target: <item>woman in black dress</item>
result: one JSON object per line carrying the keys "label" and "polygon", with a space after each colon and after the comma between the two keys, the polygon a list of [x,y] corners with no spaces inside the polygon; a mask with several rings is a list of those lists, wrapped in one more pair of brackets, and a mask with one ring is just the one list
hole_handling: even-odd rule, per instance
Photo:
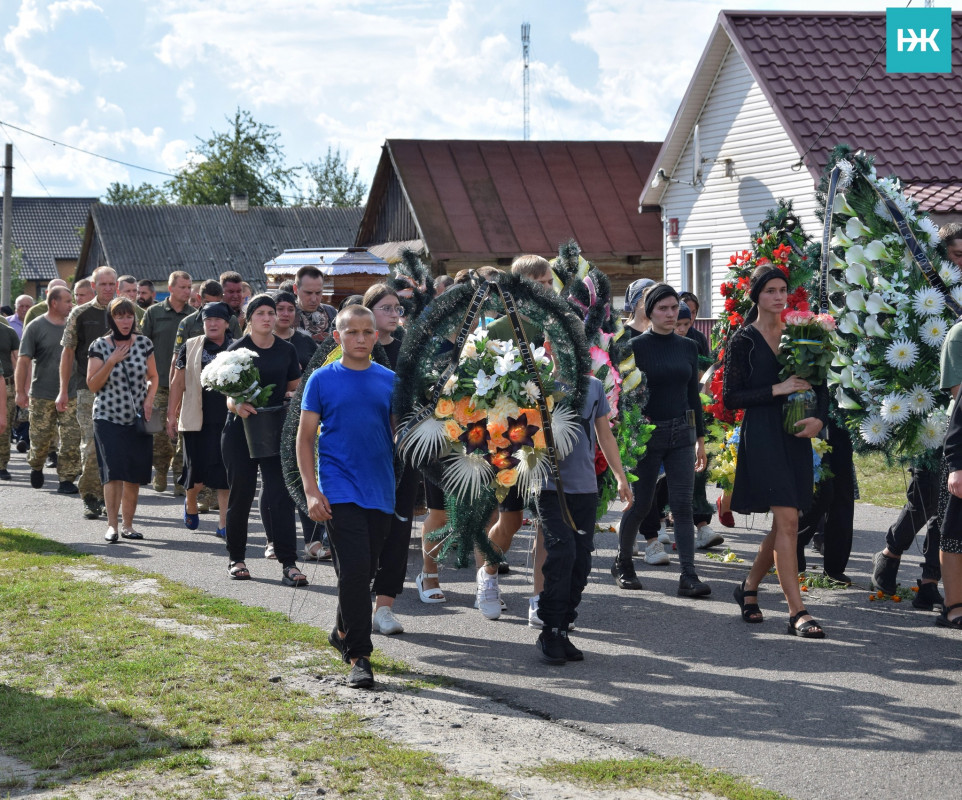
{"label": "woman in black dress", "polygon": [[781,366],[776,357],[784,324],[780,316],[787,303],[787,281],[780,269],[768,264],[757,267],[751,277],[749,295],[755,305],[747,318],[748,324],[730,340],[725,357],[723,399],[728,410],[745,409],[739,440],[735,480],[731,501],[732,509],[743,514],[772,512],[773,526],[761,544],[747,579],[734,590],[744,621],[755,624],[764,621],[757,603],[758,586],[774,563],[791,614],[787,633],[808,638],[824,638],[823,630],[804,608],[797,579],[797,538],[799,514],[811,505],[813,493],[813,462],[810,439],[818,435],[827,417],[827,394],[824,386],[815,387],[819,405],[815,416],[802,419],[794,436],[782,431],[782,408],[785,395],[812,388],[808,382],[795,376],[779,381]]}

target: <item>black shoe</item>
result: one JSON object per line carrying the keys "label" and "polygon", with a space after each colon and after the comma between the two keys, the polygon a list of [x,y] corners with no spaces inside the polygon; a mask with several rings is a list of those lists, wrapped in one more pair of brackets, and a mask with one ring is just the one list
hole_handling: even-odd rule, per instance
{"label": "black shoe", "polygon": [[47,467],[52,469],[56,469],[58,465],[58,456],[56,452],[52,451],[48,454],[46,465]]}
{"label": "black shoe", "polygon": [[558,629],[544,629],[537,639],[536,645],[541,653],[540,660],[546,664],[559,666],[567,663],[566,651],[564,644],[565,640]]}
{"label": "black shoe", "polygon": [[824,573],[826,577],[832,580],[843,584],[847,586],[852,586],[852,580],[844,573],[832,573],[825,571]]}
{"label": "black shoe", "polygon": [[95,520],[99,518],[101,514],[99,501],[95,496],[88,494],[83,497],[83,516],[89,520]]}
{"label": "black shoe", "polygon": [[30,476],[30,483],[32,488],[39,489],[43,487],[44,483],[44,475],[43,470],[37,470],[31,469]]}
{"label": "black shoe", "polygon": [[351,688],[371,688],[374,684],[374,678],[369,659],[362,657],[357,659],[350,672],[347,679],[347,685]]}
{"label": "black shoe", "polygon": [[813,537],[811,544],[812,549],[824,556],[824,535],[816,533]]}
{"label": "black shoe", "polygon": [[80,493],[77,487],[72,481],[60,481],[57,492],[60,494],[71,495]]}
{"label": "black shoe", "polygon": [[13,479],[10,473],[5,467],[0,470],[0,480],[4,480],[9,481]]}
{"label": "black shoe", "polygon": [[900,563],[900,559],[895,559],[885,555],[883,550],[874,556],[873,562],[874,566],[872,580],[874,587],[886,594],[893,595],[897,592],[897,574]]}
{"label": "black shoe", "polygon": [[501,575],[510,574],[510,567],[508,563],[504,561],[498,563],[498,574]]}
{"label": "black shoe", "polygon": [[17,442],[16,450],[20,453],[26,453],[29,448],[29,442],[23,439],[22,439]]}
{"label": "black shoe", "polygon": [[346,657],[344,639],[341,638],[335,628],[330,633],[328,637],[329,643],[339,652],[344,663],[350,663],[350,660]]}
{"label": "black shoe", "polygon": [[917,579],[918,591],[912,601],[912,606],[917,609],[921,610],[932,611],[936,605],[944,607],[944,597],[940,594],[937,583],[924,583]]}
{"label": "black shoe", "polygon": [[699,597],[711,595],[711,589],[709,585],[703,582],[695,575],[682,574],[679,580],[678,595],[688,597]]}
{"label": "black shoe", "polygon": [[584,653],[571,642],[567,631],[563,629],[558,632],[562,642],[563,650],[566,661],[584,661]]}
{"label": "black shoe", "polygon": [[629,590],[640,590],[643,588],[641,583],[636,574],[633,563],[630,559],[624,560],[619,557],[612,563],[611,572],[617,586],[622,589]]}

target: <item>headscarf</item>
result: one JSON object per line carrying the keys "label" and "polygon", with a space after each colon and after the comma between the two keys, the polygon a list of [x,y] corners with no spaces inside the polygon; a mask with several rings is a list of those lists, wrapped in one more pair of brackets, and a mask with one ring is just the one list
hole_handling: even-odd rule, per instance
{"label": "headscarf", "polygon": [[781,279],[787,283],[787,279],[784,273],[778,268],[772,265],[770,270],[761,273],[757,272],[752,275],[749,285],[749,297],[756,306],[761,293],[765,285],[772,279]]}
{"label": "headscarf", "polygon": [[677,318],[679,320],[684,320],[691,319],[692,315],[691,311],[685,303],[679,303],[679,308]]}
{"label": "headscarf", "polygon": [[655,284],[654,280],[646,278],[636,280],[629,285],[626,291],[625,298],[625,312],[632,313],[639,299],[647,288]]}
{"label": "headscarf", "polygon": [[231,309],[226,303],[218,301],[219,302],[211,302],[204,305],[201,310],[201,321],[213,318],[223,319],[229,323],[233,315]]}
{"label": "headscarf", "polygon": [[261,293],[252,297],[248,303],[245,310],[245,314],[248,320],[252,317],[257,308],[264,306],[268,306],[276,311],[276,303],[273,297],[266,293]]}
{"label": "headscarf", "polygon": [[678,298],[678,293],[674,288],[665,283],[657,283],[650,287],[646,292],[644,296],[645,312],[646,316],[651,320],[651,315],[657,303],[669,297]]}

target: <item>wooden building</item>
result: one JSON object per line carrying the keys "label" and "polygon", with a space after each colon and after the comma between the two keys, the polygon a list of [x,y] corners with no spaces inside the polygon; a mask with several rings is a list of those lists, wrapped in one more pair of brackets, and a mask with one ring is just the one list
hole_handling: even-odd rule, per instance
{"label": "wooden building", "polygon": [[455,274],[461,269],[489,265],[506,268],[518,254],[532,253],[553,258],[562,243],[573,238],[579,243],[586,258],[610,275],[616,297],[637,277],[662,277],[662,229],[658,218],[637,214],[637,199],[661,144],[656,142],[606,142],[438,141],[389,139],[385,142],[355,243],[388,261],[396,261],[401,246],[417,249],[438,274]]}

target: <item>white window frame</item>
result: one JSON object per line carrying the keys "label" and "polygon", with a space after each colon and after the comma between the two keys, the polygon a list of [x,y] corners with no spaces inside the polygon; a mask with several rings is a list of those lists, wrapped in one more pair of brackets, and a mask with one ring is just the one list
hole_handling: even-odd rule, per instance
{"label": "white window frame", "polygon": [[[712,282],[712,245],[687,246],[682,248],[681,259],[681,277],[682,291],[689,291],[697,296],[700,304],[699,317],[711,316]],[[706,285],[700,285],[698,273],[699,266],[698,257],[699,253],[704,253],[704,261],[700,266],[707,269],[707,274],[702,275]],[[689,263],[690,258],[692,262],[691,269]]]}

